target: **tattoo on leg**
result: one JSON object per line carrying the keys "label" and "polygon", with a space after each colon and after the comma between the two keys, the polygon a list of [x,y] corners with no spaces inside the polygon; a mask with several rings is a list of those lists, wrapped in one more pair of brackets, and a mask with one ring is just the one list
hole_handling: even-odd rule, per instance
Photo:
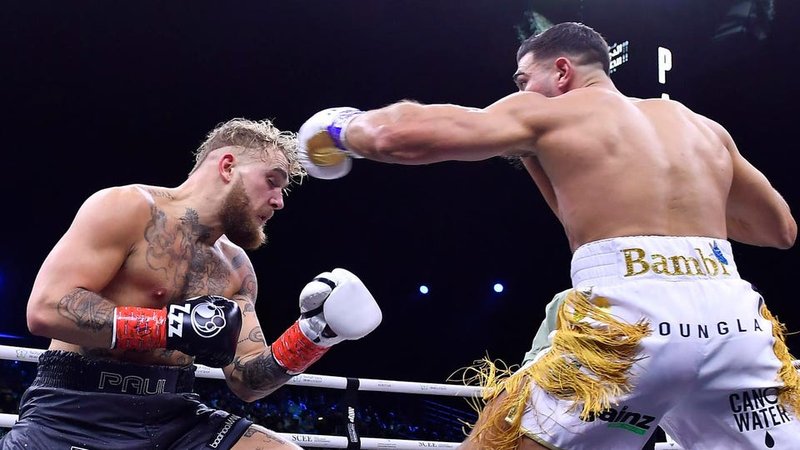
{"label": "tattoo on leg", "polygon": [[112,325],[114,308],[114,304],[97,294],[81,288],[74,290],[59,300],[58,307],[58,311],[62,316],[71,320],[80,328],[96,331],[100,331],[107,328],[112,330]]}
{"label": "tattoo on leg", "polygon": [[269,430],[252,425],[244,432],[243,437],[249,438],[256,437],[260,439],[263,443],[271,443],[280,442]]}

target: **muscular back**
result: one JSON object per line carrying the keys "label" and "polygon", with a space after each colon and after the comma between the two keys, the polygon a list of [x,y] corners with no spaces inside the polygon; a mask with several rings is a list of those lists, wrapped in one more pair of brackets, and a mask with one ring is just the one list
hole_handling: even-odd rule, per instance
{"label": "muscular back", "polygon": [[624,235],[690,235],[726,238],[726,204],[733,174],[731,155],[710,121],[692,112],[676,102],[658,99],[636,100],[603,89],[583,88],[547,101],[561,103],[555,108],[563,113],[554,114],[550,120],[537,120],[542,126],[534,143],[536,156],[522,159],[565,228],[572,250],[589,241]]}
{"label": "muscular back", "polygon": [[[194,209],[179,204],[167,189],[142,186],[124,186],[99,193],[84,205],[72,226],[49,256],[40,273],[31,300],[43,302],[57,302],[58,317],[50,321],[64,321],[65,331],[71,326],[79,329],[102,326],[100,317],[112,313],[106,303],[100,311],[97,300],[89,297],[97,294],[115,306],[132,306],[158,308],[195,296],[208,294],[236,298],[252,275],[252,268],[243,250],[223,237],[212,243],[204,243],[203,236],[208,232],[200,222]],[[110,350],[106,347],[72,344],[54,338],[50,348],[147,364],[182,365],[191,363],[191,358],[178,352],[163,350],[144,352]],[[100,206],[117,209],[105,228],[84,226],[82,215],[97,215]],[[86,232],[113,236],[99,243]],[[52,273],[66,268],[67,272],[57,279]]]}

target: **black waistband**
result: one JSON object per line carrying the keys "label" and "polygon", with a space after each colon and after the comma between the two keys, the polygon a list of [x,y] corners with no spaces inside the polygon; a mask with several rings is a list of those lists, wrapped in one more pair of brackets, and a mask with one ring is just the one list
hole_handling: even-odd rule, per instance
{"label": "black waistband", "polygon": [[192,392],[194,380],[195,367],[148,366],[105,360],[92,359],[73,352],[57,351],[46,351],[40,356],[37,371],[37,375],[33,382],[33,386],[51,387],[92,392],[143,395],[151,395],[163,393],[185,393]]}

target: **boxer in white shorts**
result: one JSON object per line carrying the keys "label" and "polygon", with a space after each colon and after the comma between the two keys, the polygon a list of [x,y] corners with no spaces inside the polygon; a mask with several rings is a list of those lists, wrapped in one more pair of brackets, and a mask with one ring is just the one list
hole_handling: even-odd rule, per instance
{"label": "boxer in white shorts", "polygon": [[[612,238],[585,244],[574,252],[571,271],[574,289],[561,308],[552,347],[532,365],[526,366],[511,378],[536,380],[530,386],[530,401],[521,417],[521,428],[526,436],[550,449],[640,449],[659,425],[679,442],[692,442],[691,449],[790,448],[800,434],[800,423],[778,396],[783,383],[776,375],[786,363],[775,356],[784,344],[774,336],[773,323],[760,295],[739,276],[728,241],[701,237],[647,237]],[[635,336],[642,339],[626,353],[625,346],[606,345],[599,354],[607,363],[588,371],[583,349],[601,332],[611,339]],[[578,383],[602,404],[595,412],[584,413],[585,402],[575,402]],[[558,387],[562,380],[572,380],[571,386]],[[611,349],[622,352],[613,356]]]}
{"label": "boxer in white shorts", "polygon": [[[349,107],[327,108],[312,115],[298,130],[299,159],[311,176],[330,180],[347,175],[356,157],[397,164],[421,165],[453,160],[478,161],[500,156],[521,162],[564,230],[569,246],[582,268],[577,288],[561,309],[553,348],[526,374],[502,378],[495,367],[487,367],[484,398],[487,402],[462,449],[528,450],[553,448],[615,450],[641,447],[659,419],[683,448],[759,449],[770,448],[800,449],[800,433],[785,431],[794,427],[800,404],[800,382],[782,338],[782,329],[760,305],[759,296],[738,278],[727,241],[786,250],[794,245],[798,227],[787,203],[765,176],[742,155],[725,127],[673,100],[631,98],[619,91],[610,77],[609,47],[603,36],[582,23],[559,23],[525,40],[517,51],[517,70],[512,77],[520,92],[510,94],[482,108],[401,101],[368,112]],[[696,271],[718,264],[718,276],[670,275],[672,260]],[[533,229],[508,240],[550,240]],[[486,177],[464,180],[477,190],[493,188]],[[609,257],[595,255],[596,241],[610,243]],[[528,256],[532,268],[549,260],[539,252]],[[623,236],[685,236],[681,238],[629,238],[609,240]],[[626,255],[615,242],[637,244]],[[562,401],[548,410],[547,397]],[[781,385],[778,403],[770,389]],[[528,409],[532,385],[535,409]],[[454,68],[451,79],[463,73]],[[458,226],[473,226],[472,219]],[[532,272],[531,285],[539,282]]]}

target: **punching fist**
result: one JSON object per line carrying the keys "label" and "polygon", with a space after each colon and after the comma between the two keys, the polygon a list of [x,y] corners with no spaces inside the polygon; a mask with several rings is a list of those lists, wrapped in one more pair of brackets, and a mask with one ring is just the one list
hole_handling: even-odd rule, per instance
{"label": "punching fist", "polygon": [[360,158],[360,156],[347,149],[345,145],[345,135],[348,123],[363,111],[348,107],[339,107],[326,109],[315,114],[302,125],[298,133],[298,150],[300,162],[311,177],[323,179],[333,179],[343,177],[350,171],[352,163],[351,157]]}
{"label": "punching fist", "polygon": [[188,299],[161,309],[134,307],[115,307],[112,348],[128,349],[141,351],[162,348],[179,351],[196,357],[196,363],[214,367],[223,367],[231,363],[234,357],[238,338],[242,325],[242,317],[238,306],[235,302],[220,296],[206,295]]}
{"label": "punching fist", "polygon": [[272,344],[272,354],[276,361],[290,373],[296,374],[304,371],[324,354],[331,346],[344,340],[355,340],[365,336],[376,328],[382,320],[382,313],[377,303],[359,278],[345,269],[338,268],[330,272],[322,273],[304,287],[300,295],[300,303],[301,317]]}

